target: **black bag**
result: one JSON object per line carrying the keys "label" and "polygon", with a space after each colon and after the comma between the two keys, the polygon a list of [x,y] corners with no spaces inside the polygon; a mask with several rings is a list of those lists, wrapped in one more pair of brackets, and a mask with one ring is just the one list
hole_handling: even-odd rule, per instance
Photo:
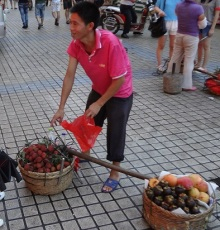
{"label": "black bag", "polygon": [[164,35],[167,31],[166,26],[166,21],[165,23],[164,17],[160,17],[156,22],[150,22],[150,24],[148,30],[152,31],[151,32],[151,36],[155,38],[158,38]]}

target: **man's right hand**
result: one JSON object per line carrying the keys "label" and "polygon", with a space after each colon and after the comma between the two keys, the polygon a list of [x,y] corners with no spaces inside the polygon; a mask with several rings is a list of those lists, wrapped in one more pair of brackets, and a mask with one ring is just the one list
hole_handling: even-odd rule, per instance
{"label": "man's right hand", "polygon": [[58,125],[59,122],[59,125],[62,121],[64,116],[64,110],[62,109],[58,109],[58,110],[53,117],[50,123],[51,126]]}

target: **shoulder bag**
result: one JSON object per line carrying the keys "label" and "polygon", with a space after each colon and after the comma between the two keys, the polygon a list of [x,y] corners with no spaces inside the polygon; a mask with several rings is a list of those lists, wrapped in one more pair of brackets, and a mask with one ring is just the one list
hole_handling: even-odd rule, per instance
{"label": "shoulder bag", "polygon": [[[166,23],[164,17],[160,17],[156,22],[152,22],[151,20],[148,30],[152,31],[151,32],[151,36],[155,38],[158,38],[164,35],[167,31],[166,27]],[[166,1],[166,0],[164,2],[163,10],[164,12]]]}

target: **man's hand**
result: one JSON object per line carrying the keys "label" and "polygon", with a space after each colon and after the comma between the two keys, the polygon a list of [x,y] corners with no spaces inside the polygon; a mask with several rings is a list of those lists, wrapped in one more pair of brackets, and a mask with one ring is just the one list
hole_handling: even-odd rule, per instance
{"label": "man's hand", "polygon": [[62,121],[64,116],[64,110],[60,109],[58,109],[58,110],[53,117],[50,123],[51,126],[58,125],[59,122],[59,125]]}
{"label": "man's hand", "polygon": [[85,115],[88,117],[92,117],[92,118],[96,116],[100,110],[101,108],[101,106],[96,102],[92,104],[91,104],[87,110],[86,109]]}

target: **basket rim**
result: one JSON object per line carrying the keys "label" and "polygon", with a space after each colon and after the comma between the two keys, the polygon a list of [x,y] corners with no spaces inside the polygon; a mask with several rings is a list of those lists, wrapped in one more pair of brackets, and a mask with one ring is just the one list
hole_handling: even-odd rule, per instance
{"label": "basket rim", "polygon": [[58,178],[59,177],[63,176],[72,170],[73,170],[72,164],[63,169],[62,174],[61,171],[58,171],[46,173],[33,172],[25,170],[20,164],[19,160],[16,162],[18,162],[18,166],[21,172],[22,173],[30,177],[40,178],[45,179],[45,178],[50,179]]}

